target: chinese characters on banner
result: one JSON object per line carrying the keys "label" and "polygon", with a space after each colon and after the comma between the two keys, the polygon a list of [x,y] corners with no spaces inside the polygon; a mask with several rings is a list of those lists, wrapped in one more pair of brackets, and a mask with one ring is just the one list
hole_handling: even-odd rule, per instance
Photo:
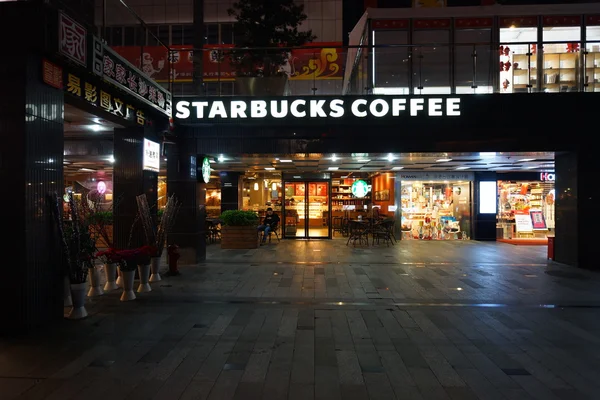
{"label": "chinese characters on banner", "polygon": [[43,76],[43,81],[47,84],[58,89],[63,89],[63,72],[62,68],[55,64],[49,61],[44,59],[42,62]]}
{"label": "chinese characters on banner", "polygon": [[63,13],[59,13],[59,52],[72,60],[85,67],[87,66],[87,45],[86,38],[87,32],[85,28]]}
{"label": "chinese characters on banner", "polygon": [[[143,47],[143,54],[140,47],[123,46],[113,47],[112,49],[157,82],[167,82],[170,73],[174,82],[191,82],[193,75],[193,51],[188,50],[193,46],[172,46],[170,56],[166,49],[160,46]],[[282,70],[287,74],[290,80],[303,80],[342,79],[346,55],[341,46],[341,41],[331,43],[313,43],[314,49],[297,49],[288,54],[287,62],[282,66]],[[235,81],[236,72],[229,63],[228,50],[232,49],[234,45],[222,45],[217,49],[213,48],[203,52],[203,75],[204,81]]]}
{"label": "chinese characters on banner", "polygon": [[137,109],[132,105],[127,103],[123,100],[121,95],[115,94],[114,90],[111,91],[108,86],[99,87],[96,83],[87,81],[79,75],[67,71],[64,78],[65,86],[65,92],[77,98],[85,101],[93,105],[122,118],[129,121],[135,121],[140,125],[145,126],[146,118],[143,110]]}
{"label": "chinese characters on banner", "polygon": [[160,144],[156,142],[145,139],[143,144],[144,148],[143,163],[143,169],[148,171],[159,172],[160,166]]}
{"label": "chinese characters on banner", "polygon": [[128,62],[116,53],[105,46],[102,56],[102,75],[104,79],[114,84],[141,99],[146,103],[152,106],[163,113],[169,116],[171,115],[171,94],[161,86],[142,74]]}

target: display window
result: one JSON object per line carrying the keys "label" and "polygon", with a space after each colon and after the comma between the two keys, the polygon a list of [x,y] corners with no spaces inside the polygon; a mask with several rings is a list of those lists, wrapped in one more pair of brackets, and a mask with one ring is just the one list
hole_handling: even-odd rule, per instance
{"label": "display window", "polygon": [[500,93],[530,92],[535,90],[537,81],[537,61],[536,57],[538,36],[536,27],[512,27],[500,28],[500,40],[501,44],[499,48]]}
{"label": "display window", "polygon": [[466,240],[470,238],[471,224],[471,182],[465,181],[447,182],[449,181],[439,182],[401,181],[401,227],[403,239],[440,240],[459,239]]}
{"label": "display window", "polygon": [[249,210],[257,212],[259,216],[265,216],[267,208],[272,207],[273,211],[281,215],[283,193],[281,175],[280,173],[250,173],[243,177],[243,183],[242,210]]}
{"label": "display window", "polygon": [[578,90],[580,58],[581,54],[580,50],[581,30],[580,26],[562,27],[543,27],[543,63],[542,90],[545,92],[565,92]]}
{"label": "display window", "polygon": [[600,26],[586,26],[586,51],[584,55],[585,72],[584,85],[586,91],[595,92],[600,91]]}
{"label": "display window", "polygon": [[555,193],[554,182],[528,181],[498,181],[498,238],[507,240],[514,239],[545,239],[554,230],[555,222]]}

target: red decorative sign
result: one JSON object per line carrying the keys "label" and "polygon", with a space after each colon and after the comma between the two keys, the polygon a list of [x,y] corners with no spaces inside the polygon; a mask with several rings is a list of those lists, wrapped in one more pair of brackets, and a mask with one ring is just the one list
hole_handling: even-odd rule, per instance
{"label": "red decorative sign", "polygon": [[385,20],[372,20],[371,24],[373,30],[386,30],[405,29],[409,29],[409,19],[393,20]]}
{"label": "red decorative sign", "polygon": [[414,21],[414,29],[448,29],[450,26],[451,19],[419,19]]}
{"label": "red decorative sign", "polygon": [[537,27],[538,21],[536,16],[529,16],[527,17],[505,17],[499,18],[499,24],[501,28],[516,27]]}
{"label": "red decorative sign", "polygon": [[87,66],[87,43],[86,38],[87,32],[85,28],[74,20],[63,13],[59,13],[59,52],[72,60],[84,66]]}
{"label": "red decorative sign", "polygon": [[[143,54],[140,47],[120,46],[111,48],[116,52],[147,75],[157,82],[167,82],[169,75],[169,66],[171,76],[174,82],[191,82],[193,78],[193,51],[189,50],[193,46],[183,45],[181,46],[172,46],[170,58],[166,49],[160,46],[143,47]],[[339,42],[331,43],[313,43],[309,49],[298,49],[291,52],[287,61],[282,67],[291,80],[303,80],[342,79],[345,56]],[[203,81],[235,81],[236,72],[230,64],[227,52],[234,45],[222,45],[203,52]]]}
{"label": "red decorative sign", "polygon": [[63,89],[63,72],[62,68],[55,64],[51,62],[44,59],[42,63],[43,81],[47,84],[58,89]]}
{"label": "red decorative sign", "polygon": [[490,18],[482,17],[476,18],[455,18],[455,28],[491,28],[493,25],[493,18],[489,17]]}
{"label": "red decorative sign", "polygon": [[581,26],[581,16],[544,16],[543,19],[543,26],[551,26],[555,27],[564,26]]}

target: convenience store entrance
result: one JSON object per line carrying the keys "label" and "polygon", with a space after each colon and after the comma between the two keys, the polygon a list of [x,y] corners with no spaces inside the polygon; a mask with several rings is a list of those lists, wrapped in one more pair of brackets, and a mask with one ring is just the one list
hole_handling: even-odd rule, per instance
{"label": "convenience store entrance", "polygon": [[283,238],[316,239],[325,239],[331,237],[330,218],[331,213],[330,192],[330,179],[324,179],[302,180],[302,176],[287,178],[284,176],[284,185],[281,222]]}

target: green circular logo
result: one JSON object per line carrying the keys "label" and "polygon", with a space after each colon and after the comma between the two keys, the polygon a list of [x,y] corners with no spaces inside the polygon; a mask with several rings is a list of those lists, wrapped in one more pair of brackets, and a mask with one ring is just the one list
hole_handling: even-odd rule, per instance
{"label": "green circular logo", "polygon": [[201,168],[203,180],[205,183],[209,183],[210,179],[210,162],[209,160],[206,156],[203,160],[202,164],[202,168]]}
{"label": "green circular logo", "polygon": [[357,180],[352,184],[351,189],[352,194],[356,197],[361,198],[365,197],[368,193],[369,189],[368,188],[368,183],[363,180]]}

